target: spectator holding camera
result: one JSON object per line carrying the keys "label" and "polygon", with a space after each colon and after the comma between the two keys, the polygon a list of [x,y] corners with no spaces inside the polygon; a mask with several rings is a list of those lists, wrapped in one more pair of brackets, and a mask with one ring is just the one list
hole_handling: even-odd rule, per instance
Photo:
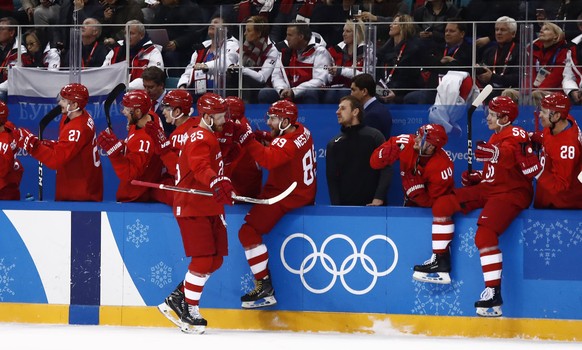
{"label": "spectator holding camera", "polygon": [[[124,24],[131,20],[136,20],[144,24],[144,16],[139,4],[134,0],[103,0],[102,4],[103,8],[102,17],[96,18],[104,25],[102,34],[105,39],[104,43],[111,46],[115,45],[116,41],[125,39],[125,29]],[[117,24],[119,26],[110,26],[113,24]]]}

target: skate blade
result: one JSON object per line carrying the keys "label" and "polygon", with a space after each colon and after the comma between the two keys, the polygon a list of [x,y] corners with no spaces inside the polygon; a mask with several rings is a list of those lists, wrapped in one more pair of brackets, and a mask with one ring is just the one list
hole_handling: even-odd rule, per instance
{"label": "skate blade", "polygon": [[256,301],[242,302],[242,308],[247,309],[252,309],[256,308],[272,306],[277,304],[277,302],[274,296],[271,296],[264,298]]}
{"label": "skate blade", "polygon": [[164,303],[159,304],[157,307],[160,312],[169,320],[178,327],[182,328],[183,324],[182,323],[174,314],[170,307],[164,302]]}
{"label": "skate blade", "polygon": [[427,283],[444,284],[451,284],[451,279],[449,273],[445,272],[440,272],[432,274],[429,274],[422,272],[415,271],[413,274],[413,279],[418,281]]}
{"label": "skate blade", "polygon": [[206,326],[196,326],[184,323],[183,323],[181,327],[180,328],[183,333],[192,334],[204,334]]}
{"label": "skate blade", "polygon": [[476,308],[476,312],[479,316],[486,317],[498,317],[502,316],[502,313],[501,306],[493,306],[495,307],[488,308],[482,307],[478,307]]}

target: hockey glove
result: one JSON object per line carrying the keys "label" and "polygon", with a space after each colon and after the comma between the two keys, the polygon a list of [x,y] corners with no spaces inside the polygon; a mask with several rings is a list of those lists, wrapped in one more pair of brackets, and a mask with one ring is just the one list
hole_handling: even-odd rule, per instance
{"label": "hockey glove", "polygon": [[392,164],[399,159],[400,151],[401,150],[398,144],[389,139],[377,148],[373,153],[370,160],[370,164],[372,168],[376,169],[380,169]]}
{"label": "hockey glove", "polygon": [[529,180],[533,180],[535,178],[539,178],[544,169],[540,162],[538,157],[533,151],[532,147],[527,143],[521,143],[520,148],[516,150],[515,155],[516,160],[520,166],[522,172]]}
{"label": "hockey glove", "polygon": [[121,153],[123,149],[123,145],[121,141],[116,137],[110,129],[106,129],[99,134],[97,139],[97,143],[99,147],[103,149],[110,157],[115,156]]}
{"label": "hockey glove", "polygon": [[154,147],[154,152],[159,155],[163,155],[170,151],[170,142],[167,138],[163,130],[159,124],[153,121],[148,121],[145,126],[145,130],[148,135],[152,138]]}
{"label": "hockey glove", "polygon": [[273,139],[274,139],[270,132],[269,131],[257,130],[255,132],[254,130],[255,139],[260,142],[266,145],[270,144]]}
{"label": "hockey glove", "polygon": [[228,205],[232,205],[234,202],[232,197],[234,190],[233,186],[230,179],[225,176],[216,176],[211,179],[210,186],[212,190],[214,198],[218,204]]}
{"label": "hockey glove", "polygon": [[463,186],[466,187],[475,185],[479,184],[482,180],[482,172],[480,171],[474,171],[470,172],[468,171],[464,171],[461,176],[461,181]]}
{"label": "hockey glove", "polygon": [[411,173],[407,173],[401,172],[401,176],[403,188],[405,193],[406,197],[415,202],[415,198],[416,198],[425,193],[425,186],[423,178],[419,175],[414,175]]}
{"label": "hockey glove", "polygon": [[541,150],[543,143],[543,132],[539,131],[535,131],[528,134],[530,138],[532,145],[531,145],[533,150],[537,152]]}
{"label": "hockey glove", "polygon": [[497,163],[499,155],[499,151],[498,147],[492,144],[480,140],[477,144],[477,148],[475,152],[475,160],[482,162],[486,162]]}
{"label": "hockey glove", "polygon": [[33,134],[28,130],[24,128],[18,128],[18,137],[17,146],[22,149],[30,153],[37,148],[40,143],[39,139]]}
{"label": "hockey glove", "polygon": [[253,133],[252,129],[248,123],[234,123],[233,137],[234,141],[239,143],[243,147],[250,143],[255,138],[255,134]]}

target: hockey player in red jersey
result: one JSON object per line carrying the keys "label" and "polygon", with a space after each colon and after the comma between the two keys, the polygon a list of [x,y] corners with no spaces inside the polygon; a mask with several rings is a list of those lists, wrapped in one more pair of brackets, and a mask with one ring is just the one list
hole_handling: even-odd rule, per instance
{"label": "hockey player in red jersey", "polygon": [[569,98],[561,93],[553,93],[543,98],[541,105],[540,119],[544,130],[531,135],[532,141],[541,144],[540,162],[543,166],[543,171],[537,180],[536,192],[534,199],[534,208],[582,209],[582,183],[575,177],[582,171],[582,134],[576,121],[569,113],[571,106]]}
{"label": "hockey player in red jersey", "polygon": [[23,167],[19,160],[16,158],[18,133],[16,129],[12,123],[8,121],[9,110],[6,104],[0,100],[0,200],[20,200],[20,185],[23,173]]}
{"label": "hockey player in red jersey", "polygon": [[131,180],[135,179],[150,182],[157,182],[161,179],[162,167],[162,162],[154,150],[154,141],[146,132],[144,127],[149,120],[159,124],[159,117],[151,109],[151,100],[144,90],[134,90],[126,93],[122,100],[122,112],[128,121],[128,137],[124,140],[119,140],[111,129],[107,129],[101,132],[97,140],[99,145],[108,155],[114,170],[120,181],[115,199],[119,202],[148,202],[154,200],[151,188],[136,186],[131,184]]}
{"label": "hockey player in red jersey", "polygon": [[[240,149],[240,145],[236,142],[232,142],[227,147],[223,147],[223,157],[225,157],[225,162],[227,174],[231,179],[237,194],[241,196],[256,197],[259,195],[262,185],[263,174],[261,168],[246,149]],[[232,133],[234,129],[234,123],[246,125],[248,121],[245,115],[245,106],[243,100],[238,97],[230,96],[225,98],[228,107],[227,118],[227,122],[221,136],[219,138],[223,145],[229,144],[230,139],[226,137],[228,133]]]}
{"label": "hockey player in red jersey", "polygon": [[[453,171],[454,167],[453,162],[442,147],[446,144],[448,137],[443,126],[438,124],[427,124],[420,127],[416,135],[404,134],[391,138],[375,150],[370,159],[371,166],[378,169],[393,164],[396,160],[400,160],[400,171],[403,189],[405,195],[404,206],[427,207],[432,207],[437,198],[450,193],[454,187]],[[448,249],[448,241],[442,239],[444,234],[452,236],[452,232],[444,233],[449,227],[438,221],[434,221],[432,227],[432,248],[433,254],[431,259],[439,258],[439,271],[430,270],[432,265],[428,264],[415,267],[413,278],[420,281],[427,281],[446,284],[450,282],[450,257]]]}
{"label": "hockey player in red jersey", "polygon": [[404,206],[431,207],[436,199],[445,194],[450,193],[454,186],[453,169],[453,162],[442,148],[446,143],[448,138],[444,127],[438,124],[426,124],[419,128],[416,135],[410,134],[403,134],[389,139],[376,149],[370,157],[370,166],[375,169],[380,169],[393,164],[396,160],[400,160],[400,171],[403,188],[405,195]]}
{"label": "hockey player in red jersey", "polygon": [[255,279],[255,289],[241,297],[242,308],[256,308],[276,304],[275,294],[268,266],[268,250],[262,239],[262,235],[268,234],[282,217],[291,210],[314,203],[316,191],[316,157],[311,132],[297,121],[298,111],[295,104],[287,100],[279,100],[270,106],[267,113],[267,124],[271,130],[270,137],[274,137],[269,145],[265,146],[256,140],[256,135],[247,124],[235,124],[234,140],[240,143],[258,164],[269,171],[267,179],[258,198],[267,198],[275,196],[287,189],[293,182],[297,182],[297,187],[289,196],[272,205],[254,204],[245,218],[245,222],[239,231],[239,239],[245,251],[245,255]]}
{"label": "hockey player in red jersey", "polygon": [[[224,173],[224,164],[219,143],[215,133],[223,130],[227,108],[224,99],[217,94],[207,93],[200,97],[197,104],[200,117],[200,124],[189,129],[179,157],[176,175],[176,185],[183,187],[213,192],[213,197],[183,193],[175,193],[173,209],[181,234],[185,252],[191,259],[183,284],[170,294],[158,308],[186,333],[203,333],[208,322],[200,315],[199,304],[204,286],[211,274],[222,265],[224,256],[228,255],[228,245],[226,225],[224,217],[224,205],[233,205],[232,197],[234,190],[230,180]],[[174,318],[169,309],[175,311],[179,318]]]}
{"label": "hockey player in red jersey", "polygon": [[[523,151],[531,148],[527,132],[519,127],[512,125],[518,114],[517,104],[509,97],[497,96],[490,101],[486,120],[488,128],[494,132],[488,142],[479,141],[474,155],[478,162],[483,162],[483,171],[465,171],[462,175],[462,182],[465,187],[453,189],[453,193],[437,198],[432,207],[433,217],[433,248],[436,244],[443,252],[435,255],[423,264],[414,267],[415,272],[428,273],[437,273],[443,271],[444,259],[448,259],[450,243],[453,239],[454,227],[452,216],[459,211],[467,213],[478,208],[482,208],[477,224],[475,243],[479,251],[485,286],[480,298],[475,304],[478,315],[485,316],[501,316],[502,299],[501,295],[502,253],[499,247],[498,238],[508,227],[521,211],[529,207],[533,197],[532,176],[527,175],[527,164],[535,162],[533,158],[537,159],[533,153]],[[422,281],[442,283],[435,280],[418,278]],[[519,157],[528,159],[527,163],[517,161]]]}
{"label": "hockey player in red jersey", "polygon": [[[174,185],[178,159],[180,150],[186,141],[188,131],[199,123],[200,117],[190,117],[190,112],[192,108],[193,99],[190,93],[184,89],[170,90],[164,97],[162,101],[163,109],[163,116],[167,124],[175,126],[174,130],[167,139],[161,125],[154,121],[147,121],[145,128],[146,132],[153,140],[155,153],[159,155],[165,167],[165,171],[160,182],[169,185]],[[168,191],[162,191],[162,193],[154,191],[154,197],[160,201],[172,206],[173,197],[173,193]]]}
{"label": "hockey player in red jersey", "polygon": [[41,141],[28,130],[23,128],[19,129],[20,137],[17,145],[26,151],[33,157],[51,169],[56,170],[56,182],[55,201],[102,201],[103,195],[103,176],[101,162],[95,137],[95,127],[93,119],[85,109],[89,98],[88,90],[83,84],[72,83],[64,86],[60,91],[58,103],[63,113],[60,123],[58,141]]}

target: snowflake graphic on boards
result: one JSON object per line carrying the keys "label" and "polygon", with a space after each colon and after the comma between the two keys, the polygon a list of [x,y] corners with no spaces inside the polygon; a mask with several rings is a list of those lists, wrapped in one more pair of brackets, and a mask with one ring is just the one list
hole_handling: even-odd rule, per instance
{"label": "snowflake graphic on boards", "polygon": [[148,233],[149,229],[149,225],[143,225],[138,218],[135,223],[131,225],[127,225],[126,228],[128,230],[127,241],[133,243],[137,249],[145,242],[149,242]]}
{"label": "snowflake graphic on boards", "polygon": [[582,243],[582,222],[570,223],[568,219],[560,220],[547,221],[528,219],[524,226],[524,228],[521,232],[521,237],[520,242],[534,251],[539,259],[544,261],[545,266],[549,266],[554,258],[562,254],[570,248],[576,247]]}
{"label": "snowflake graphic on boards", "polygon": [[247,293],[255,289],[255,281],[254,276],[250,273],[245,273],[241,278],[241,291],[246,294]]}
{"label": "snowflake graphic on boards", "polygon": [[458,235],[460,239],[460,244],[458,250],[465,253],[470,257],[474,256],[479,252],[475,244],[475,232],[472,226],[468,231]]}
{"label": "snowflake graphic on boards", "polygon": [[166,285],[172,283],[172,267],[168,266],[162,261],[150,268],[151,274],[150,281],[160,288],[162,288]]}
{"label": "snowflake graphic on boards", "polygon": [[412,313],[423,315],[439,315],[454,316],[463,315],[463,312],[461,308],[460,295],[461,286],[465,283],[461,280],[454,281],[450,284],[439,284],[419,282],[414,280],[414,290],[416,294]]}
{"label": "snowflake graphic on boards", "polygon": [[4,257],[0,261],[0,301],[4,301],[4,295],[10,294],[11,295],[15,295],[14,291],[10,290],[10,282],[15,281],[10,275],[11,270],[15,267],[15,263],[8,266],[4,264]]}

